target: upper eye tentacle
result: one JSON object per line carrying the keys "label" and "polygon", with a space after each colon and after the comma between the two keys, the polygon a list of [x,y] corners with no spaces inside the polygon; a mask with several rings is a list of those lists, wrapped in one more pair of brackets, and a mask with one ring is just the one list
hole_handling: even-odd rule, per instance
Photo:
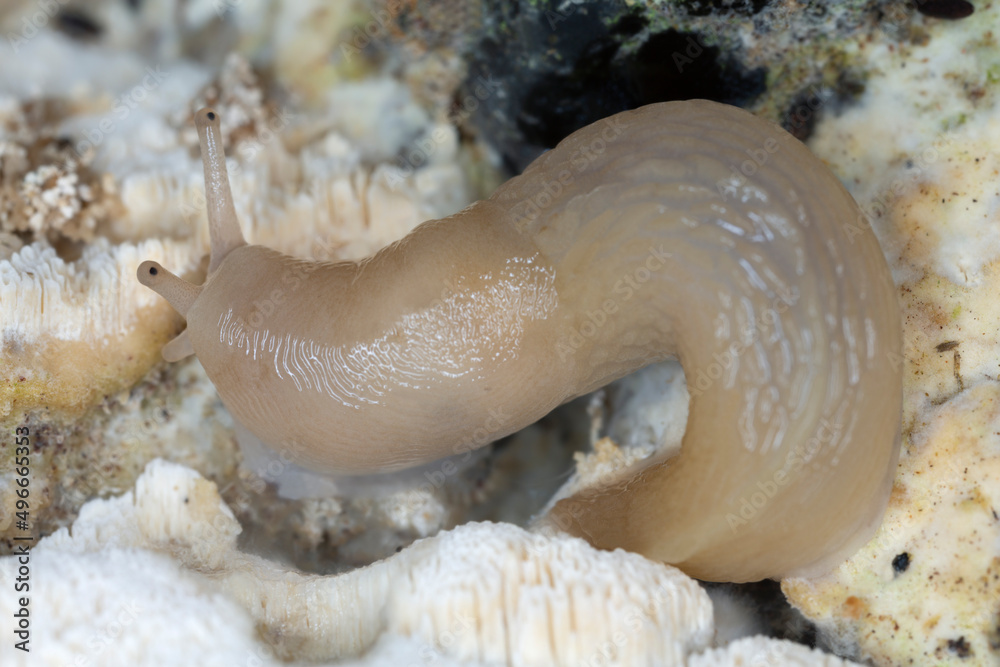
{"label": "upper eye tentacle", "polygon": [[210,276],[233,249],[246,245],[236,214],[225,161],[219,114],[212,109],[205,107],[195,113],[195,121],[199,137],[204,170],[206,203],[210,234],[211,254],[208,272]]}

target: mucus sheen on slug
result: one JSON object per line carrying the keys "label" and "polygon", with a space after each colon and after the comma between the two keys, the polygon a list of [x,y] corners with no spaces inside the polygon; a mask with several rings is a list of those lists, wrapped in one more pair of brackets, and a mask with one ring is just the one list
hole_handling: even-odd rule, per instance
{"label": "mucus sheen on slug", "polygon": [[[650,105],[613,116],[573,133],[486,199],[446,219],[425,222],[404,238],[360,262],[307,262],[243,241],[231,202],[217,121],[196,114],[205,162],[212,257],[205,285],[194,287],[167,273],[139,278],[174,302],[188,319],[188,330],[169,346],[172,359],[194,351],[235,419],[277,451],[294,451],[295,463],[317,471],[347,475],[382,474],[433,462],[466,443],[498,439],[537,420],[556,406],[654,362],[676,357],[684,367],[691,399],[681,453],[668,461],[654,458],[619,479],[559,501],[546,520],[603,548],[623,547],[678,566],[701,579],[743,581],[822,571],[852,552],[875,530],[886,505],[898,454],[901,398],[900,321],[895,292],[881,249],[866,223],[858,206],[829,170],[788,132],[735,107],[697,100]],[[758,500],[750,518],[740,516],[741,498]],[[491,409],[511,417],[486,430]],[[263,297],[268,312],[253,310]]]}

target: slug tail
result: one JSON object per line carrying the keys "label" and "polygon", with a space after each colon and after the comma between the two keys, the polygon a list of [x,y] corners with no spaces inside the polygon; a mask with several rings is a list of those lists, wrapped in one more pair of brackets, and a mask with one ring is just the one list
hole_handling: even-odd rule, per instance
{"label": "slug tail", "polygon": [[874,532],[886,508],[895,470],[895,457],[880,457],[872,444],[882,438],[858,438],[873,456],[855,455],[852,462],[837,467],[820,451],[799,469],[800,459],[756,460],[723,440],[701,438],[717,434],[719,419],[707,420],[705,412],[689,426],[680,456],[655,462],[624,479],[582,491],[557,503],[545,521],[602,549],[622,548],[674,565],[691,576],[708,581],[748,582],[762,579],[822,575],[859,548]]}
{"label": "slug tail", "polygon": [[[681,453],[669,460],[655,460],[557,503],[550,518],[557,527],[605,549],[624,548],[668,563],[704,580],[742,582],[821,571],[841,561],[873,534],[888,503],[898,456],[902,389],[900,316],[894,284],[874,233],[849,233],[864,214],[829,169],[790,134],[745,112],[702,100],[652,105],[611,117],[573,134],[501,188],[492,198],[556,269],[556,287],[565,317],[555,322],[547,343],[563,363],[549,374],[570,373],[581,394],[651,362],[675,355],[684,367],[690,401]],[[556,196],[563,183],[573,184],[572,196]]]}
{"label": "slug tail", "polygon": [[219,114],[211,108],[202,108],[194,115],[199,138],[204,171],[206,200],[210,234],[211,254],[208,271],[210,275],[216,270],[226,256],[235,248],[246,245],[236,214],[225,161]]}

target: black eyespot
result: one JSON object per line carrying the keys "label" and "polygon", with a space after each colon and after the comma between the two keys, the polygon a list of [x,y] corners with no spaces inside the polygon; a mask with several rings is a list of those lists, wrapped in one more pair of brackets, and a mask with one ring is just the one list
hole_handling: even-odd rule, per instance
{"label": "black eyespot", "polygon": [[207,114],[207,116],[210,121],[214,121],[216,119],[216,115],[214,112],[210,111]]}
{"label": "black eyespot", "polygon": [[149,274],[154,276],[158,274],[158,271],[156,267],[150,267],[149,272]]}

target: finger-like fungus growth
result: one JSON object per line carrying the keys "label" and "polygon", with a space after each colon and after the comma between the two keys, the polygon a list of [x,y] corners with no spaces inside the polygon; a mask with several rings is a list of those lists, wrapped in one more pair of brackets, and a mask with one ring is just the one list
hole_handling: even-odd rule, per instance
{"label": "finger-like fungus growth", "polygon": [[[187,317],[189,329],[163,350],[169,360],[196,353],[233,416],[267,444],[316,469],[347,475],[390,472],[468,450],[486,430],[494,440],[530,424],[557,406],[653,362],[677,356],[684,366],[691,398],[682,452],[668,461],[654,459],[621,481],[559,502],[552,515],[557,524],[603,548],[624,547],[679,566],[702,579],[744,581],[827,568],[870,535],[885,509],[898,453],[902,374],[894,357],[902,346],[895,291],[878,243],[871,233],[856,234],[863,213],[830,171],[789,133],[740,109],[704,100],[651,105],[613,116],[574,133],[489,197],[448,218],[424,223],[401,240],[362,262],[313,263],[244,243],[233,208],[215,112],[205,109],[196,114],[204,161],[212,250],[208,279],[198,289],[151,262],[139,268],[139,280],[159,292]],[[274,308],[265,313],[255,305],[266,294]],[[511,416],[502,423],[490,419],[492,410]]]}

